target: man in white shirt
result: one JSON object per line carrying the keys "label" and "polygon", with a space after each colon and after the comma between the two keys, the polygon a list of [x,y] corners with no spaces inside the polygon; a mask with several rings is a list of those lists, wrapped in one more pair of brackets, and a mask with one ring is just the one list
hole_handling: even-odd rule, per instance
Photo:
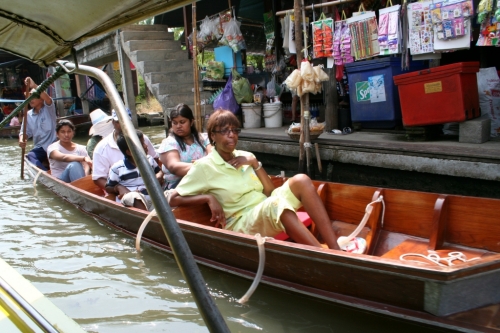
{"label": "man in white shirt", "polygon": [[[113,109],[112,114],[112,122],[115,130],[110,134],[102,139],[97,145],[94,150],[93,157],[93,162],[92,179],[95,184],[104,190],[111,165],[123,159],[123,154],[118,147],[116,142],[118,135],[122,133],[121,127],[115,111]],[[144,134],[144,140],[148,149],[147,154],[154,158],[155,160],[159,160],[158,155],[148,137]],[[131,118],[131,113],[129,109],[126,109],[130,118]]]}

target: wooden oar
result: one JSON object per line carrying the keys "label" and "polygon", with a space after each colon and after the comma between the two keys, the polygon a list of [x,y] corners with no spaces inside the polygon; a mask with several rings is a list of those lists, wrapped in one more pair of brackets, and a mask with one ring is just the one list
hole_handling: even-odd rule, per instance
{"label": "wooden oar", "polygon": [[[28,108],[28,104],[26,104],[23,111],[23,142],[26,143],[27,141],[27,132],[26,134],[27,128],[27,123],[28,117],[27,119]],[[22,147],[21,164],[21,179],[24,179],[24,161],[25,151],[25,147],[26,146]],[[26,87],[25,99],[29,98],[30,94],[30,88],[28,84]]]}

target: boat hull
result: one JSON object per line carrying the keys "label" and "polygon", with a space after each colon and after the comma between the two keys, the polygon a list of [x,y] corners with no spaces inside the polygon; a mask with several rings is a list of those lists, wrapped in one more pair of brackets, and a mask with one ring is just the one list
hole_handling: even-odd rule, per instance
{"label": "boat hull", "polygon": [[[500,259],[498,255],[488,256],[473,265],[466,263],[462,269],[440,268],[380,257],[333,251],[284,241],[270,240],[265,243],[266,259],[263,282],[284,289],[339,303],[444,327],[477,328],[474,323],[456,321],[448,318],[452,314],[473,308],[500,302],[500,296],[496,289],[496,282],[500,277]],[[257,270],[259,257],[255,238],[251,236],[212,227],[207,221],[206,225],[192,222],[195,216],[208,216],[207,207],[202,206],[189,209],[175,209],[174,214],[195,258],[202,264],[251,279]],[[59,196],[84,212],[133,237],[137,232],[147,212],[123,206],[103,197],[98,189],[91,187],[84,189],[60,181],[41,171],[37,181]],[[143,233],[143,241],[171,253],[168,241],[158,220],[154,217]],[[27,161],[31,174],[36,175],[39,170]]]}

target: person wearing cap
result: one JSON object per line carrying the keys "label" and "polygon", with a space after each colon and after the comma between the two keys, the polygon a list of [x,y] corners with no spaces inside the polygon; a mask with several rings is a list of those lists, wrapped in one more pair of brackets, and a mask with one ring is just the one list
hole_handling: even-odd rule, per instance
{"label": "person wearing cap", "polygon": [[[48,164],[47,149],[49,145],[56,141],[56,109],[52,99],[48,94],[42,92],[39,97],[31,100],[29,105],[33,108],[28,111],[26,133],[24,133],[24,125],[21,126],[19,137],[19,146],[24,149],[26,145],[24,138],[28,139],[33,137],[33,148],[26,156],[29,161],[44,171],[48,171]],[[30,77],[26,77],[25,82],[26,86],[31,88],[33,94],[38,86]]]}
{"label": "person wearing cap", "polygon": [[[123,154],[117,145],[117,138],[122,132],[118,117],[114,109],[111,116],[112,118],[112,123],[114,128],[113,132],[105,137],[98,143],[93,152],[93,162],[92,179],[95,184],[104,190],[110,169],[116,162],[123,159]],[[144,134],[144,141],[147,147],[147,154],[153,157],[157,164],[159,160],[158,155],[148,137]],[[130,119],[132,116],[130,110],[127,108],[126,110]],[[158,180],[163,184],[163,178]]]}
{"label": "person wearing cap", "polygon": [[114,128],[112,122],[112,117],[103,112],[101,109],[96,109],[90,113],[91,123],[92,121],[92,126],[89,131],[89,135],[92,137],[88,141],[86,147],[87,152],[90,158],[93,159],[93,153],[96,146],[102,139],[108,135],[113,132]]}

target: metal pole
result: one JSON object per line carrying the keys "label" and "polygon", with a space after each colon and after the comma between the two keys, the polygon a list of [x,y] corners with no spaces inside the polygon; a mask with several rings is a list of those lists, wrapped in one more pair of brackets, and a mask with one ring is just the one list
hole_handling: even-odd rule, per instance
{"label": "metal pole", "polygon": [[139,169],[160,221],[180,270],[187,282],[202,316],[208,328],[212,332],[230,332],[220,312],[206,287],[206,284],[197,266],[189,247],[170,207],[166,200],[162,189],[153,171],[146,158],[144,151],[136,134],[136,130],[128,116],[123,103],[110,77],[100,70],[94,67],[81,65],[75,70],[76,66],[73,63],[58,61],[58,64],[76,73],[95,77],[102,83],[110,100],[115,106],[115,110],[118,116],[122,130],[130,149]]}

